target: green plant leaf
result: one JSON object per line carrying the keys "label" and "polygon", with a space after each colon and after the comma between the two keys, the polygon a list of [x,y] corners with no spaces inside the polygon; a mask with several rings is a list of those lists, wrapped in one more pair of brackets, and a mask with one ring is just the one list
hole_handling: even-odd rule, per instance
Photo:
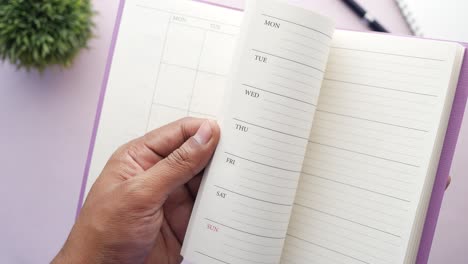
{"label": "green plant leaf", "polygon": [[26,0],[0,0],[0,60],[7,60],[21,68],[42,70],[49,65],[60,65],[64,67],[69,66],[80,50],[87,47],[89,39],[93,36],[92,30],[94,26],[93,17],[95,13],[92,9],[90,0],[42,0],[38,1]]}

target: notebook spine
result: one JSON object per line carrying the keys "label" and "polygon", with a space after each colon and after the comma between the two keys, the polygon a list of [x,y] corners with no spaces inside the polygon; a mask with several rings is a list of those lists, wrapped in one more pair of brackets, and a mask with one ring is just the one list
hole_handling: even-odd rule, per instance
{"label": "notebook spine", "polygon": [[406,0],[396,0],[396,2],[401,11],[401,12],[414,35],[422,37],[423,36],[424,36],[422,29],[417,22],[417,21],[413,12],[410,6],[407,2]]}

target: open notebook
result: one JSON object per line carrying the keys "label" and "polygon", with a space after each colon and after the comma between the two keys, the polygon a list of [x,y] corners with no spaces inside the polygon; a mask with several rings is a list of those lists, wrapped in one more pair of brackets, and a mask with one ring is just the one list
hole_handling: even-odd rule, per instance
{"label": "open notebook", "polygon": [[185,116],[218,117],[222,130],[221,141],[202,183],[183,246],[182,254],[189,263],[412,263],[426,261],[467,95],[464,75],[457,86],[462,67],[464,48],[455,43],[385,35],[336,30],[331,20],[306,10],[266,0],[248,1],[246,13],[189,1],[128,0],[122,3],[102,97],[84,180],[85,187],[80,204],[112,153],[118,146],[155,128]]}

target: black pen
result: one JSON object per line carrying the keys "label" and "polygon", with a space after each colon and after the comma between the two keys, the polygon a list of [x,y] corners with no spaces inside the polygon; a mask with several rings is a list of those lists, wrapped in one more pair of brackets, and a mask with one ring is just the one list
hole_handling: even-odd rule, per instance
{"label": "black pen", "polygon": [[361,18],[363,18],[367,23],[370,28],[375,31],[382,32],[390,32],[384,28],[374,17],[361,6],[356,2],[353,0],[342,0],[342,2],[348,6],[355,13]]}

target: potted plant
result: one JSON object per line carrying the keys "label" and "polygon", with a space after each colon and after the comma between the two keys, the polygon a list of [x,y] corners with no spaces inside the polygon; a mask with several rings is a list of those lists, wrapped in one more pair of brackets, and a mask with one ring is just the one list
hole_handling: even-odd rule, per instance
{"label": "potted plant", "polygon": [[92,36],[93,23],[92,18],[94,13],[89,0],[0,0],[0,59],[10,62],[20,68],[43,70],[48,66],[55,65],[66,67],[70,65],[81,49],[86,48],[89,40]]}

